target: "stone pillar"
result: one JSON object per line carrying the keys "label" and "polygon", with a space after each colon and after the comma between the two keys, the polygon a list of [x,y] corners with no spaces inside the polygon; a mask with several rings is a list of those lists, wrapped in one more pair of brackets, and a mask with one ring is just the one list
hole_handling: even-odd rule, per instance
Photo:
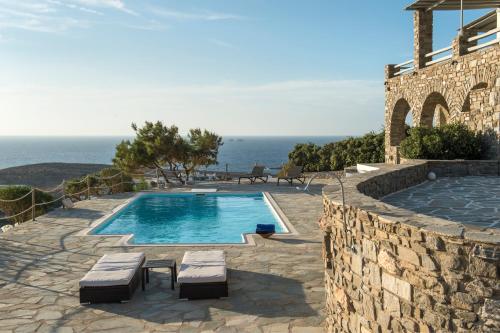
{"label": "stone pillar", "polygon": [[468,53],[467,48],[474,45],[472,44],[467,41],[471,36],[471,32],[464,31],[452,40],[452,53],[453,59],[457,60],[457,58],[462,56]]}
{"label": "stone pillar", "polygon": [[395,76],[395,74],[397,71],[394,64],[390,64],[385,66],[385,80],[387,80]]}
{"label": "stone pillar", "polygon": [[426,59],[425,55],[433,51],[433,11],[418,10],[414,12],[414,65],[416,70],[420,69],[425,67]]}

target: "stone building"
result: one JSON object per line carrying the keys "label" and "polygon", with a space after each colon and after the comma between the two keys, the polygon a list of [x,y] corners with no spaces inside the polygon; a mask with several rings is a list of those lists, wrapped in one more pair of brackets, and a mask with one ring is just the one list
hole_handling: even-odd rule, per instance
{"label": "stone building", "polygon": [[[498,137],[500,131],[500,0],[419,0],[407,8],[414,11],[414,59],[398,65],[386,65],[386,103],[385,117],[386,139],[386,162],[364,168],[357,167],[358,172],[337,181],[341,184],[323,187],[324,210],[319,225],[324,235],[322,255],[325,267],[326,313],[326,331],[330,333],[377,333],[500,332],[500,216],[498,212],[498,197],[500,193],[500,159],[473,161],[440,161],[410,160],[400,165],[399,146],[405,135],[405,120],[410,114],[414,125],[435,126],[450,122],[462,122],[474,130],[491,131]],[[461,25],[460,34],[445,48],[433,51],[433,11],[444,9],[457,10],[463,9],[486,8],[493,9],[473,22]],[[413,207],[406,203],[396,205],[387,200],[387,196],[401,194],[425,184],[431,171],[437,178],[452,181],[474,177],[474,185],[460,188],[447,184],[450,193],[437,195],[427,188],[423,191],[407,195],[415,200]],[[481,211],[494,223],[480,224],[478,216]],[[465,197],[472,193],[478,202],[465,201]],[[440,216],[444,207],[455,215]],[[479,202],[490,202],[494,207],[489,210]],[[478,179],[483,179],[485,183],[477,185]]]}
{"label": "stone building", "polygon": [[[500,2],[496,0],[481,1],[475,0],[457,0],[419,0],[406,9],[414,11],[414,44],[413,59],[396,65],[387,65],[385,69],[385,95],[386,163],[399,164],[399,145],[405,137],[405,120],[410,113],[413,125],[424,126],[438,126],[445,123],[454,122],[466,123],[469,128],[479,131],[490,131],[499,135],[500,129]],[[492,9],[488,13],[470,23],[462,24],[456,37],[449,46],[437,50],[433,50],[433,12],[437,10],[461,10],[478,9]],[[497,148],[491,153],[498,156]]]}

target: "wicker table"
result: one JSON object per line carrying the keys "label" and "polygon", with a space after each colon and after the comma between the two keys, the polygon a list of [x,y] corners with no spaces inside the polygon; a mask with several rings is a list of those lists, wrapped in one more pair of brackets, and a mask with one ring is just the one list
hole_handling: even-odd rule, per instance
{"label": "wicker table", "polygon": [[142,290],[145,291],[145,282],[149,283],[149,269],[158,268],[169,268],[171,275],[171,289],[174,290],[174,284],[177,280],[177,274],[176,261],[173,259],[153,259],[149,260],[146,260],[142,267]]}

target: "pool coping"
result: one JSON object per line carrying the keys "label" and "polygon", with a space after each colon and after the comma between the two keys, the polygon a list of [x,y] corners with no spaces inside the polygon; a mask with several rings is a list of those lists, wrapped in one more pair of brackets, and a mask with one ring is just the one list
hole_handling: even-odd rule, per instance
{"label": "pool coping", "polygon": [[[95,237],[104,237],[119,238],[113,247],[121,247],[125,246],[130,247],[207,247],[250,246],[257,246],[254,237],[259,235],[255,233],[245,233],[241,234],[243,241],[242,243],[189,243],[167,244],[158,244],[154,243],[136,244],[129,243],[135,234],[114,235],[108,234],[92,234],[91,232],[123,209],[132,202],[136,200],[140,197],[151,192],[139,192],[116,207],[109,213],[92,222],[88,227],[80,231],[76,236]],[[221,194],[249,194],[262,193],[265,200],[269,207],[271,212],[286,231],[287,232],[277,233],[273,234],[272,238],[281,238],[289,236],[297,236],[299,234],[286,215],[269,192],[265,191],[257,192],[218,192]],[[168,194],[188,194],[191,192],[174,191],[170,192],[158,192]],[[193,195],[197,195],[195,192]]]}

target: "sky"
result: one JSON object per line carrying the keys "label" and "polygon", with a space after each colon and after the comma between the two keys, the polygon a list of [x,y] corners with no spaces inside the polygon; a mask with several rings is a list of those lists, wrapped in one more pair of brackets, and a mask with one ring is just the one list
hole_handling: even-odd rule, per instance
{"label": "sky", "polygon": [[[0,135],[131,135],[130,123],[161,120],[167,125],[175,124],[184,132],[193,127],[207,128],[221,135],[358,135],[383,128],[384,108],[384,65],[412,59],[413,42],[412,13],[403,9],[410,1],[388,0],[381,1],[295,0],[0,0]],[[440,12],[435,15],[435,49],[450,45],[459,25],[459,12]],[[467,13],[467,19],[479,14]]]}

